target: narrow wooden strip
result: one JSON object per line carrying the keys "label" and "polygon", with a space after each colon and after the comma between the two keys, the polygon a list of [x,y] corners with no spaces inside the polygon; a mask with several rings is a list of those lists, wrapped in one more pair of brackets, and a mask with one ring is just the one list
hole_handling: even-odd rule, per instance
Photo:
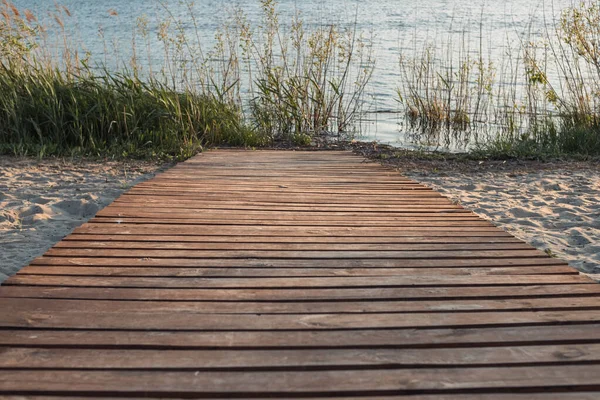
{"label": "narrow wooden strip", "polygon": [[[597,400],[600,393],[587,391],[583,392],[578,391],[550,393],[540,388],[540,391],[536,393],[529,391],[526,393],[488,393],[484,394],[470,393],[464,393],[456,395],[443,394],[425,395],[410,395],[409,400],[505,400],[509,399],[524,400],[569,400],[573,399],[582,400]],[[403,395],[390,395],[385,397],[377,396],[344,397],[334,396],[338,400],[389,400],[406,399],[407,397]],[[55,396],[21,395],[17,396],[5,395],[1,397],[4,400],[57,400],[62,398]],[[111,396],[110,398],[116,400],[164,400],[164,397],[119,397]],[[107,397],[84,396],[86,397],[73,396],[69,396],[69,400],[105,400]],[[288,399],[275,396],[261,397],[252,396],[253,399],[262,400],[286,400]],[[331,399],[331,397],[317,397],[309,396],[313,400],[322,400]],[[184,400],[184,398],[180,398],[168,397],[173,400]],[[210,398],[202,396],[206,400],[217,400],[217,398]]]}
{"label": "narrow wooden strip", "polygon": [[272,165],[264,168],[282,168],[278,171],[267,171],[254,169],[247,164],[241,164],[233,168],[212,168],[205,172],[201,168],[195,167],[178,170],[174,168],[161,174],[157,177],[167,180],[171,179],[188,181],[211,182],[251,180],[257,182],[270,182],[275,181],[284,183],[291,182],[322,182],[326,183],[335,182],[353,183],[357,184],[362,183],[371,184],[375,182],[382,183],[414,182],[394,172],[377,168],[373,168],[369,170],[363,170],[363,166],[346,168],[332,168],[325,166],[321,166],[313,168],[305,165],[297,168],[286,168],[285,161],[276,166]]}
{"label": "narrow wooden strip", "polygon": [[[203,206],[181,205],[178,208],[168,204],[157,205],[153,204],[147,204],[142,211],[148,212],[149,211],[159,214],[176,212],[181,213],[210,215],[212,217],[218,216],[225,217],[232,215],[249,216],[281,215],[297,217],[325,218],[347,218],[351,217],[358,218],[371,218],[376,219],[405,217],[430,217],[439,214],[446,214],[454,216],[473,216],[472,212],[455,205],[440,205],[406,206],[401,209],[383,211],[373,210],[356,211],[352,210],[340,211],[333,211],[324,209],[307,211],[305,210],[293,210],[279,209],[271,210],[263,208],[259,209],[239,209],[235,208],[221,209],[211,209],[209,213]],[[114,203],[104,210],[109,210],[113,213],[132,213],[140,210],[136,203]]]}
{"label": "narrow wooden strip", "polygon": [[405,181],[410,180],[389,169],[381,168],[381,166],[362,164],[357,164],[355,159],[353,164],[336,165],[328,163],[309,164],[305,161],[283,160],[279,162],[263,163],[258,160],[248,161],[227,165],[220,165],[208,163],[196,164],[188,161],[183,165],[174,167],[160,174],[159,178],[187,179],[203,181],[208,180],[235,179],[253,178],[258,181],[264,181],[277,178],[279,179],[294,178],[299,180],[310,179],[326,181],[337,179],[348,181],[360,181],[373,182],[369,177],[376,176],[378,181]]}
{"label": "narrow wooden strip", "polygon": [[192,268],[203,267],[218,268],[222,267],[233,268],[274,268],[278,269],[293,268],[467,268],[481,268],[518,266],[566,266],[565,262],[559,259],[547,257],[537,258],[488,258],[466,259],[346,259],[260,259],[254,258],[234,259],[230,258],[212,259],[153,258],[149,257],[131,258],[87,257],[52,257],[46,255],[33,260],[30,265],[81,266],[147,267],[187,267]]}
{"label": "narrow wooden strip", "polygon": [[433,250],[379,251],[375,252],[365,251],[339,251],[333,250],[329,251],[273,250],[236,250],[234,245],[231,249],[226,251],[212,250],[155,250],[147,249],[141,250],[119,249],[90,249],[52,248],[47,251],[46,255],[56,257],[106,257],[139,258],[149,257],[154,258],[251,258],[274,259],[406,259],[455,259],[490,258],[519,258],[532,257],[543,258],[548,256],[537,249],[503,250]]}
{"label": "narrow wooden strip", "polygon": [[[323,185],[334,184],[348,185],[352,187],[352,184],[365,181],[364,177],[359,174],[348,175],[346,169],[320,167],[299,170],[289,169],[281,173],[287,174],[295,180],[299,180],[310,179],[322,182]],[[218,175],[187,174],[182,171],[176,172],[176,169],[172,169],[162,172],[146,183],[188,183],[205,184],[214,181],[222,182],[237,181],[253,174],[246,175],[245,172],[252,170],[244,168],[237,177],[231,175],[232,170],[228,170],[228,176]],[[361,169],[367,177],[376,173],[382,179],[371,180],[367,179],[364,185],[379,186],[384,186],[390,184],[416,183],[416,181],[399,174],[384,170],[368,169]],[[271,179],[259,181],[261,185],[265,185],[274,180],[277,175],[273,175],[278,171],[271,171]],[[285,177],[281,177],[281,182],[286,183]],[[360,169],[354,168],[354,173]],[[284,167],[286,163],[281,163]]]}
{"label": "narrow wooden strip", "polygon": [[389,188],[383,189],[365,189],[361,186],[356,185],[352,188],[316,188],[312,186],[301,187],[291,186],[281,186],[277,188],[260,186],[261,185],[250,185],[244,188],[234,188],[223,185],[204,185],[182,184],[171,184],[166,182],[158,185],[152,183],[146,184],[142,183],[135,186],[134,194],[139,191],[162,192],[200,193],[205,194],[242,193],[246,194],[257,193],[263,194],[267,193],[286,194],[293,195],[297,194],[308,195],[345,195],[350,194],[360,196],[382,196],[400,194],[406,191],[431,191],[432,189],[423,185],[409,182]]}
{"label": "narrow wooden strip", "polygon": [[466,245],[470,244],[497,243],[524,243],[511,236],[500,234],[496,236],[457,236],[433,237],[415,236],[393,237],[326,237],[303,237],[265,236],[227,236],[229,237],[202,235],[174,235],[150,234],[142,235],[120,234],[98,234],[74,233],[64,238],[59,244],[75,241],[102,242],[118,242],[122,241],[133,242],[166,242],[189,243],[282,243],[305,244],[355,245],[362,244],[382,245],[425,244],[433,243],[438,244],[461,244]]}
{"label": "narrow wooden strip", "polygon": [[403,185],[396,188],[384,190],[361,190],[358,185],[353,189],[332,188],[328,189],[313,190],[309,187],[304,187],[279,189],[275,189],[256,187],[248,188],[248,190],[231,190],[216,184],[212,187],[201,188],[187,187],[173,187],[166,185],[160,186],[136,186],[130,190],[129,194],[136,195],[143,194],[147,195],[168,196],[182,196],[180,195],[192,196],[197,195],[207,199],[230,196],[235,196],[241,198],[249,197],[254,198],[288,198],[298,196],[305,199],[324,199],[328,197],[341,200],[348,196],[352,196],[353,199],[361,198],[367,201],[370,199],[379,200],[384,200],[389,197],[393,201],[394,197],[409,197],[412,199],[420,197],[426,198],[442,196],[437,192],[433,192],[431,188],[420,185]]}
{"label": "narrow wooden strip", "polygon": [[[281,157],[269,159],[262,151],[259,157],[246,158],[242,152],[230,157],[228,161],[224,158],[217,162],[204,159],[202,161],[192,158],[160,174],[160,176],[171,177],[177,175],[186,176],[193,176],[199,179],[208,179],[223,176],[241,177],[248,176],[286,176],[290,173],[294,173],[300,176],[320,176],[324,179],[334,176],[349,178],[359,177],[363,175],[376,174],[383,176],[397,177],[398,175],[395,170],[374,163],[357,160],[356,155],[350,155],[346,158],[338,153],[329,155],[330,159],[318,159],[285,158]],[[232,163],[231,157],[240,157]],[[324,170],[328,174],[322,174]]]}
{"label": "narrow wooden strip", "polygon": [[[418,184],[418,181],[410,179],[398,174],[395,177],[384,172],[382,175],[382,181],[375,180],[363,179],[378,171],[368,171],[364,176],[358,175],[343,179],[347,170],[338,171],[340,170],[321,168],[297,172],[290,169],[290,180],[286,182],[285,178],[280,179],[281,183],[289,182],[293,185],[297,181],[302,181],[310,179],[317,181],[312,183],[311,187],[323,187],[337,186],[353,188],[356,183],[362,183],[366,187],[381,187],[401,185],[406,184],[411,185]],[[174,174],[167,172],[157,176],[153,179],[142,183],[145,185],[150,185],[154,184],[163,185],[184,185],[188,183],[195,186],[211,185],[215,180],[220,184],[234,184],[239,182],[241,178],[252,176],[252,174],[246,175],[242,171],[239,177],[228,177],[220,176],[216,177],[204,176],[197,176],[193,179],[193,175],[187,174]],[[262,187],[271,185],[277,187],[271,183],[277,180],[273,174],[270,179],[258,180],[257,185]]]}
{"label": "narrow wooden strip", "polygon": [[267,191],[281,193],[291,193],[302,189],[304,193],[320,193],[324,191],[347,192],[351,192],[364,193],[368,192],[377,193],[387,193],[408,188],[417,187],[424,187],[424,185],[415,181],[407,180],[389,180],[381,183],[377,182],[370,183],[362,181],[346,182],[338,180],[333,182],[320,180],[314,180],[310,182],[299,175],[298,179],[281,180],[271,179],[262,182],[234,179],[207,180],[203,179],[198,180],[188,179],[166,178],[158,178],[136,185],[141,188],[184,188],[213,190],[217,188],[221,188],[227,192],[254,191]]}
{"label": "narrow wooden strip", "polygon": [[190,219],[200,221],[216,221],[229,218],[234,218],[240,221],[295,221],[304,223],[318,221],[331,223],[344,222],[367,222],[378,223],[383,226],[387,223],[396,222],[400,223],[408,221],[413,222],[429,221],[436,222],[467,221],[482,220],[471,212],[442,211],[416,212],[400,214],[400,213],[376,216],[331,216],[321,213],[313,215],[298,216],[282,211],[251,215],[245,212],[235,212],[231,211],[223,215],[213,213],[188,211],[182,212],[175,210],[155,210],[150,207],[146,207],[142,210],[138,209],[128,210],[118,210],[108,207],[96,214],[96,217],[119,218]]}
{"label": "narrow wooden strip", "polygon": [[587,297],[555,297],[551,298],[454,300],[394,301],[300,302],[177,302],[164,301],[67,300],[0,298],[0,306],[16,313],[42,309],[45,313],[64,312],[93,312],[113,314],[128,313],[162,313],[167,312],[180,313],[215,314],[336,314],[376,313],[454,312],[513,311],[518,312],[529,311],[600,310],[600,299],[597,295]]}
{"label": "narrow wooden strip", "polygon": [[553,266],[531,267],[523,266],[515,267],[477,268],[372,268],[237,268],[202,268],[156,267],[152,268],[130,267],[88,267],[68,265],[62,266],[36,266],[32,265],[21,269],[17,274],[24,275],[61,275],[94,276],[165,277],[315,277],[338,276],[361,276],[365,277],[378,276],[396,276],[425,274],[429,276],[434,275],[534,275],[579,275],[578,271],[568,266]]}
{"label": "narrow wooden strip", "polygon": [[[339,177],[347,179],[360,178],[361,175],[377,174],[383,178],[409,179],[397,173],[397,170],[364,160],[358,160],[354,154],[345,159],[338,153],[328,155],[330,160],[284,159],[263,160],[264,155],[258,158],[250,159],[241,158],[235,162],[198,162],[192,158],[161,173],[157,176],[169,178],[176,176],[191,177],[198,179],[208,179],[215,178],[219,179],[223,176],[229,176],[233,178],[251,176],[258,174],[269,176],[286,176],[291,172],[301,177],[305,176],[326,179],[333,177]],[[343,162],[339,162],[338,157],[342,157]]]}
{"label": "narrow wooden strip", "polygon": [[454,276],[448,275],[438,276],[433,281],[430,276],[416,275],[408,276],[388,276],[382,277],[374,276],[367,279],[360,277],[327,277],[263,278],[182,278],[138,277],[90,277],[35,275],[22,275],[18,274],[7,279],[3,285],[8,286],[20,285],[100,287],[157,288],[189,289],[198,288],[320,288],[347,287],[409,287],[413,286],[432,287],[458,286],[525,285],[570,284],[588,284],[595,285],[596,283],[587,277],[579,275],[560,275],[478,276]]}
{"label": "narrow wooden strip", "polygon": [[378,212],[382,213],[400,211],[410,208],[423,208],[427,207],[440,208],[454,207],[445,197],[421,199],[417,202],[412,199],[396,199],[393,204],[348,204],[344,205],[323,203],[318,205],[311,202],[299,202],[291,197],[289,203],[283,202],[258,201],[248,200],[244,201],[231,198],[217,202],[206,200],[200,197],[195,199],[181,199],[177,198],[165,199],[161,196],[157,197],[149,196],[139,196],[126,193],[112,203],[117,207],[131,207],[137,204],[148,205],[160,207],[188,207],[212,209],[231,209],[300,211],[343,212]]}
{"label": "narrow wooden strip", "polygon": [[186,242],[142,242],[120,241],[99,242],[95,241],[60,241],[53,248],[88,249],[137,249],[160,250],[223,250],[228,252],[233,249],[237,251],[245,250],[294,251],[321,251],[325,252],[338,251],[354,252],[365,251],[375,251],[379,254],[394,251],[439,251],[462,250],[476,251],[483,250],[533,250],[532,246],[523,242],[507,243],[497,243],[445,244],[441,243],[427,244],[420,243],[400,244],[375,244],[341,243],[319,244],[291,243],[267,243],[263,242],[257,243],[228,242],[214,243]]}
{"label": "narrow wooden strip", "polygon": [[543,387],[547,390],[598,390],[600,386],[600,365],[567,365],[500,368],[441,368],[406,370],[399,369],[393,370],[258,372],[211,372],[125,371],[51,371],[45,370],[33,371],[5,370],[0,385],[0,393],[36,394],[42,392],[50,392],[61,395],[71,392],[75,394],[145,395],[150,396],[168,393],[173,396],[182,395],[241,395],[330,394],[342,395],[355,394],[418,394],[468,391],[491,392],[503,391],[507,392],[536,390]]}
{"label": "narrow wooden strip", "polygon": [[[233,214],[259,216],[278,214],[294,217],[311,217],[320,216],[332,218],[338,217],[375,218],[406,217],[428,217],[438,215],[452,215],[456,216],[475,215],[471,212],[457,205],[440,203],[426,204],[408,204],[386,209],[358,207],[345,207],[335,206],[329,207],[307,206],[287,206],[279,204],[272,205],[266,204],[259,208],[259,205],[239,203],[240,204],[213,204],[205,201],[200,203],[184,202],[175,203],[175,208],[167,202],[145,202],[143,211],[151,211],[157,213],[166,213],[170,207],[177,212],[204,215],[210,209],[210,215],[219,216],[225,216]],[[130,212],[135,211],[135,205],[140,202],[118,202],[109,206],[110,210],[121,212]],[[220,208],[206,207],[212,205],[220,205]]]}
{"label": "narrow wooden strip", "polygon": [[510,311],[456,312],[396,313],[351,314],[238,314],[233,317],[228,314],[207,314],[190,312],[123,312],[119,313],[81,310],[74,310],[46,312],[42,309],[23,310],[16,314],[8,310],[0,310],[0,328],[72,329],[127,330],[192,330],[215,331],[248,330],[266,331],[287,330],[324,330],[409,328],[413,329],[527,325],[549,325],[559,323],[600,323],[600,312],[595,310],[525,311],[518,312]]}
{"label": "narrow wooden strip", "polygon": [[[295,202],[300,203],[305,203],[309,202],[315,204],[325,203],[330,204],[341,204],[346,205],[357,204],[361,205],[366,203],[375,204],[388,204],[392,205],[403,204],[400,202],[396,203],[396,199],[401,200],[411,200],[417,205],[420,199],[444,198],[441,194],[431,191],[415,190],[413,191],[406,191],[400,196],[396,195],[382,196],[350,196],[348,195],[335,197],[324,195],[273,195],[269,194],[261,195],[252,194],[238,195],[235,197],[239,200],[243,200],[279,202],[290,204]],[[169,198],[186,199],[194,199],[201,196],[206,200],[218,201],[231,199],[231,195],[221,194],[207,194],[179,191],[180,192],[170,191],[163,192],[157,191],[145,190],[141,190],[130,191],[129,194],[148,196],[165,199]]]}
{"label": "narrow wooden strip", "polygon": [[[332,198],[342,202],[357,203],[357,200],[365,200],[382,201],[389,200],[392,205],[394,197],[404,197],[413,199],[420,198],[442,197],[442,195],[424,186],[416,185],[392,191],[387,191],[383,193],[372,193],[368,191],[360,192],[360,190],[356,190],[356,194],[348,199],[348,192],[325,192],[281,191],[251,191],[236,192],[236,198],[243,198],[247,197],[256,198],[266,198],[272,201],[278,199],[288,199],[292,197],[299,199],[319,199],[324,200],[328,198]],[[172,196],[170,197],[185,196],[201,196],[205,198],[223,198],[232,196],[234,193],[230,193],[218,190],[206,192],[200,189],[186,188],[141,188],[134,187],[127,193],[137,195]]]}
{"label": "narrow wooden strip", "polygon": [[[237,178],[227,178],[211,179],[202,177],[198,179],[189,179],[189,175],[182,179],[174,176],[161,177],[148,181],[139,183],[137,187],[150,188],[159,188],[168,187],[190,189],[212,188],[220,186],[232,190],[242,190],[267,189],[279,192],[306,186],[309,190],[316,191],[324,189],[365,191],[365,189],[387,191],[409,187],[423,187],[424,185],[416,181],[407,179],[389,179],[383,183],[379,183],[374,179],[368,179],[377,173],[368,173],[361,176],[357,175],[352,177],[353,183],[340,183],[339,179],[343,177],[344,170],[339,173],[332,173],[330,176],[338,180],[332,185],[329,179],[318,179],[318,174],[326,175],[328,170],[315,170],[313,175],[308,171],[303,174],[290,173],[289,180],[283,179],[277,180],[275,175],[268,176],[270,179],[255,180],[256,185],[236,186],[240,177],[255,176],[251,175],[244,175]],[[311,185],[305,183],[307,179],[312,179]]]}
{"label": "narrow wooden strip", "polygon": [[191,332],[166,330],[162,331],[144,331],[42,330],[13,330],[9,329],[0,330],[0,346],[21,346],[43,348],[104,348],[127,349],[331,349],[386,348],[411,349],[416,348],[470,348],[474,346],[487,347],[535,346],[539,345],[600,343],[600,324],[580,324],[566,325],[559,322],[553,325],[529,326],[452,328],[414,329],[391,329],[381,330],[371,329],[336,331],[332,330],[266,331],[235,331],[214,333],[197,331]]}
{"label": "narrow wooden strip", "polygon": [[498,347],[458,349],[353,349],[297,350],[124,350],[4,348],[0,350],[0,369],[68,369],[83,370],[88,369],[133,370],[137,369],[150,370],[264,370],[298,369],[307,370],[392,368],[398,369],[448,367],[457,366],[470,367],[479,366],[487,368],[496,366],[543,365],[563,365],[600,363],[600,344],[574,345],[562,345]]}
{"label": "narrow wooden strip", "polygon": [[191,301],[316,301],[387,300],[420,301],[428,299],[479,299],[557,297],[578,297],[600,294],[600,284],[534,285],[450,287],[367,288],[348,287],[344,288],[309,288],[229,289],[225,288],[205,289],[129,288],[100,287],[96,288],[84,287],[56,287],[40,285],[30,286],[25,285],[0,287],[0,297],[74,299],[142,300]]}
{"label": "narrow wooden strip", "polygon": [[382,228],[387,227],[392,229],[396,229],[404,227],[421,227],[425,228],[436,227],[472,228],[485,227],[494,227],[491,223],[487,221],[478,219],[458,220],[447,219],[441,220],[430,219],[397,221],[387,221],[383,222],[375,221],[355,221],[351,220],[329,221],[310,220],[304,221],[298,221],[286,219],[234,220],[191,218],[170,218],[154,216],[147,217],[95,217],[89,221],[93,223],[116,224],[125,224],[129,223],[138,224],[168,224],[173,226],[178,225],[194,225],[218,227],[223,226],[270,226],[306,227],[310,228],[317,227],[327,227],[336,228],[343,227]]}
{"label": "narrow wooden strip", "polygon": [[229,226],[225,225],[219,226],[196,226],[156,224],[130,224],[121,222],[112,224],[104,223],[87,223],[75,229],[74,233],[115,234],[155,234],[159,233],[166,235],[172,234],[185,235],[252,236],[319,237],[400,237],[420,235],[426,237],[474,237],[499,236],[508,234],[493,226],[471,227],[430,227],[406,226],[401,229],[386,227],[370,228],[360,227],[313,227],[257,226]]}

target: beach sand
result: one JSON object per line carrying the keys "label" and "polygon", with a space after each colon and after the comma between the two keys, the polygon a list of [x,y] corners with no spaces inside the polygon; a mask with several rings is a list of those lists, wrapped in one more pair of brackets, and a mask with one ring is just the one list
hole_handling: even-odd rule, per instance
{"label": "beach sand", "polygon": [[[600,165],[590,163],[547,163],[459,162],[393,159],[383,162],[396,168],[409,177],[430,186],[508,232],[542,250],[568,261],[571,266],[600,280],[600,263]],[[84,222],[134,184],[151,177],[161,166],[145,162],[71,162],[56,160],[22,160],[0,157],[0,282],[16,272]]]}
{"label": "beach sand", "polygon": [[491,171],[481,172],[455,172],[451,174],[435,172],[407,172],[408,176],[429,186],[447,196],[454,201],[537,248],[568,261],[570,265],[585,273],[600,274],[600,174],[598,170],[589,169],[575,170],[564,168],[556,170]]}
{"label": "beach sand", "polygon": [[26,265],[91,217],[129,188],[139,182],[150,178],[163,167],[155,163],[136,161],[121,162],[111,161],[70,161],[55,159],[38,160],[9,157],[0,157],[0,282]]}

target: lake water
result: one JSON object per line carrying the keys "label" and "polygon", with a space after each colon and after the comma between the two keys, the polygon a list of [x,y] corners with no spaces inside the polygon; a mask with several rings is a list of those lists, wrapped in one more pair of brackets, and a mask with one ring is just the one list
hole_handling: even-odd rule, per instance
{"label": "lake water", "polygon": [[[410,146],[410,128],[404,124],[399,112],[403,108],[397,101],[396,90],[401,79],[399,61],[401,54],[408,55],[421,51],[427,42],[435,43],[464,40],[472,50],[484,49],[485,54],[500,58],[505,54],[507,46],[517,46],[521,40],[535,39],[537,34],[564,8],[571,4],[570,0],[539,1],[523,0],[494,1],[484,0],[365,0],[355,1],[333,0],[279,0],[280,21],[285,24],[298,10],[307,28],[331,24],[352,25],[356,22],[358,30],[373,36],[376,67],[368,91],[369,112],[364,116],[363,139]],[[146,15],[150,21],[165,18],[165,8],[154,0],[65,0],[61,2],[73,14],[65,24],[74,40],[80,41],[94,56],[102,59],[106,42],[126,53],[131,47],[131,39],[138,17]],[[230,1],[197,0],[194,5],[200,33],[210,44],[215,32],[228,18],[227,10],[235,4]],[[21,9],[30,9],[39,17],[55,11],[53,2],[45,0],[15,0],[15,5]],[[260,24],[260,8],[258,0],[249,0],[236,4],[245,11],[251,23]],[[168,9],[176,16],[185,20],[187,8],[178,1],[166,1]],[[99,37],[99,29],[104,33],[104,40]]]}

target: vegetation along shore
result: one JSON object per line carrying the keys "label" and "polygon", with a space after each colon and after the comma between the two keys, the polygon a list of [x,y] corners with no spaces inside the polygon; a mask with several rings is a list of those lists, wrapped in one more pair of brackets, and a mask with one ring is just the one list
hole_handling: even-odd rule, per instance
{"label": "vegetation along shore", "polygon": [[[277,144],[306,145],[324,140],[347,140],[359,135],[370,79],[378,71],[370,34],[349,25],[305,26],[299,13],[289,21],[281,21],[275,0],[260,0],[260,23],[252,22],[240,8],[230,8],[228,21],[209,42],[198,34],[198,20],[191,2],[185,17],[175,16],[163,2],[163,20],[151,21],[141,15],[131,39],[133,51],[117,61],[99,62],[67,33],[72,11],[58,4],[48,20],[4,0],[0,10],[0,153],[18,155],[88,155],[122,157],[185,158],[207,146],[220,145],[260,147]],[[596,2],[584,1],[562,11],[560,19],[548,22],[544,36],[536,41],[525,41],[493,60],[480,43],[464,40],[425,44],[421,51],[398,54],[397,98],[416,143],[426,148],[457,142],[469,142],[466,151],[480,158],[515,158],[597,157],[600,153],[599,105],[600,91],[600,8]],[[151,35],[156,35],[163,48],[159,68],[146,61],[150,56]],[[105,42],[107,52],[118,52]]]}

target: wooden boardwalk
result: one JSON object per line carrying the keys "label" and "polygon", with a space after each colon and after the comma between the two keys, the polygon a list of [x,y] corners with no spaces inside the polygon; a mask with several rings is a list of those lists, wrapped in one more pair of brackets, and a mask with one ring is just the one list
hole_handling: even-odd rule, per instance
{"label": "wooden boardwalk", "polygon": [[345,152],[216,151],[197,156],[135,187],[0,287],[0,399],[21,399],[153,397],[158,398],[314,398],[347,397],[382,400],[406,396],[414,400],[503,399],[600,399],[600,286],[557,259],[551,258],[447,200],[443,196],[392,171]]}

